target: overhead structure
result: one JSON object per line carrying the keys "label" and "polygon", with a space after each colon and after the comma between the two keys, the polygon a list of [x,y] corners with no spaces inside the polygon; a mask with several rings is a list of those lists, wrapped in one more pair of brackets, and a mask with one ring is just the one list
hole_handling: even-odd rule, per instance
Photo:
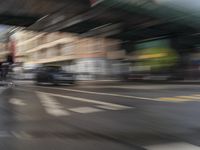
{"label": "overhead structure", "polygon": [[200,3],[196,0],[190,0],[190,4],[184,0],[28,0],[0,0],[0,23],[9,25],[22,26],[29,30],[43,31],[48,32],[58,31],[71,32],[81,34],[81,36],[92,36],[94,35],[118,38],[124,41],[135,41],[157,37],[174,36],[183,36],[194,35],[198,37],[198,35],[200,28],[200,12],[199,14]]}

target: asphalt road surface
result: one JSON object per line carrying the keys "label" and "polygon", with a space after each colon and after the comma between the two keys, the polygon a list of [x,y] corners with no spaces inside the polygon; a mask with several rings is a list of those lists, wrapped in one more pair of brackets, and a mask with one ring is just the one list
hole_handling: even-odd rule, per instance
{"label": "asphalt road surface", "polygon": [[0,99],[0,150],[200,150],[200,85],[170,85],[136,84],[128,85],[124,84],[94,85],[86,84],[70,86],[36,86],[29,82],[20,82],[14,87],[6,90],[1,94]]}

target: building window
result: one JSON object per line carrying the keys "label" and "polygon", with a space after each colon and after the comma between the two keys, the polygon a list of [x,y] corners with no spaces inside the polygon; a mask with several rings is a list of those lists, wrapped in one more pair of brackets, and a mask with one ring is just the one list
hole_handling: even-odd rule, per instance
{"label": "building window", "polygon": [[69,55],[73,54],[74,48],[73,44],[69,43],[71,44],[63,44],[61,47],[61,51],[62,55]]}

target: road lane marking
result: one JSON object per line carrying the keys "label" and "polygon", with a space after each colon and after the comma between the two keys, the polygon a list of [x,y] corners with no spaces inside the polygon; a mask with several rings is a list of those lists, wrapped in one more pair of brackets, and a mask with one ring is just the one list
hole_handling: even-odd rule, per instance
{"label": "road lane marking", "polygon": [[26,104],[21,101],[23,100],[15,98],[11,98],[9,101],[10,103],[16,105],[21,106],[25,106]]}
{"label": "road lane marking", "polygon": [[198,100],[199,99],[200,101],[200,97],[192,95],[193,96],[177,96],[175,97],[186,99],[190,99],[193,100],[191,99]]}
{"label": "road lane marking", "polygon": [[133,108],[128,106],[116,104],[112,103],[99,101],[90,99],[83,98],[71,96],[56,94],[52,93],[40,92],[39,91],[36,93],[40,93],[46,95],[53,96],[57,97],[64,98],[68,99],[73,100],[84,102],[96,104],[101,105],[109,106],[118,108],[123,109],[128,109]]}
{"label": "road lane marking", "polygon": [[187,143],[168,143],[170,144],[165,144],[155,145],[144,147],[148,150],[200,150],[200,146],[199,148],[198,146]]}
{"label": "road lane marking", "polygon": [[181,102],[192,101],[196,101],[200,100],[200,95],[196,95],[192,94],[194,95],[183,96],[179,96],[169,97],[160,97],[159,100],[164,101],[170,101]]}
{"label": "road lane marking", "polygon": [[109,88],[122,89],[137,90],[156,90],[167,89],[170,87],[162,86],[150,86],[144,85],[146,86],[137,85],[133,85],[135,86],[101,86],[97,87],[93,86],[89,86],[87,87],[96,88]]}
{"label": "road lane marking", "polygon": [[37,92],[37,96],[40,98],[41,102],[45,109],[48,114],[55,116],[66,116],[71,114],[68,111],[64,110],[62,106],[54,99],[47,94],[39,92]]}
{"label": "road lane marking", "polygon": [[[135,99],[148,100],[153,101],[168,102],[178,103],[182,102],[191,101],[193,100],[181,98],[175,97],[168,97],[152,98],[139,97],[133,96],[124,95],[109,93],[94,92],[88,91],[77,90],[71,89],[55,88],[50,87],[50,89],[62,90],[67,91],[77,92],[81,93],[94,94],[99,95],[110,96],[119,97],[126,98]],[[49,89],[49,87],[32,86],[31,86],[26,86],[29,87],[38,87],[46,89]],[[29,91],[31,90],[24,89],[20,89],[18,90],[23,90],[31,92]],[[194,95],[195,97],[200,96],[200,95]],[[18,89],[17,87],[16,89]],[[40,92],[39,90],[38,92]]]}
{"label": "road lane marking", "polygon": [[[97,105],[96,107],[108,110],[123,110],[123,109],[119,107],[115,107],[103,105]],[[133,108],[134,108],[134,107],[133,106]]]}
{"label": "road lane marking", "polygon": [[96,112],[105,111],[100,109],[89,107],[79,107],[75,108],[72,108],[68,110],[79,113],[84,113],[82,114],[88,113],[92,113]]}
{"label": "road lane marking", "polygon": [[149,98],[143,97],[133,96],[127,95],[117,94],[111,93],[95,92],[82,90],[68,89],[62,88],[48,87],[36,86],[30,85],[25,87],[37,87],[47,89],[52,89],[59,90],[68,91],[82,93],[89,94],[100,95],[107,96],[111,96],[125,98],[135,99],[148,100],[155,101],[159,101],[159,99]]}
{"label": "road lane marking", "polygon": [[190,101],[187,99],[183,99],[175,97],[160,97],[162,98],[158,98],[158,100],[163,101],[168,101],[171,102],[169,101],[179,102]]}

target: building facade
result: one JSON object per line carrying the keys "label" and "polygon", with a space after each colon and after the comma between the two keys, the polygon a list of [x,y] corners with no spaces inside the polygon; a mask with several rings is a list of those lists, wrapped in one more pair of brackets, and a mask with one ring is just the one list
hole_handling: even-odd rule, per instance
{"label": "building facade", "polygon": [[58,65],[62,66],[65,70],[78,73],[76,74],[88,74],[92,75],[101,74],[108,74],[109,70],[110,60],[116,60],[124,58],[124,52],[120,50],[120,41],[116,40],[97,37],[93,37],[81,38],[77,35],[69,33],[53,32],[55,33],[42,33],[26,31],[21,31],[16,33],[11,37],[15,40],[16,46],[16,51],[15,58],[16,62],[21,63],[27,64]]}

